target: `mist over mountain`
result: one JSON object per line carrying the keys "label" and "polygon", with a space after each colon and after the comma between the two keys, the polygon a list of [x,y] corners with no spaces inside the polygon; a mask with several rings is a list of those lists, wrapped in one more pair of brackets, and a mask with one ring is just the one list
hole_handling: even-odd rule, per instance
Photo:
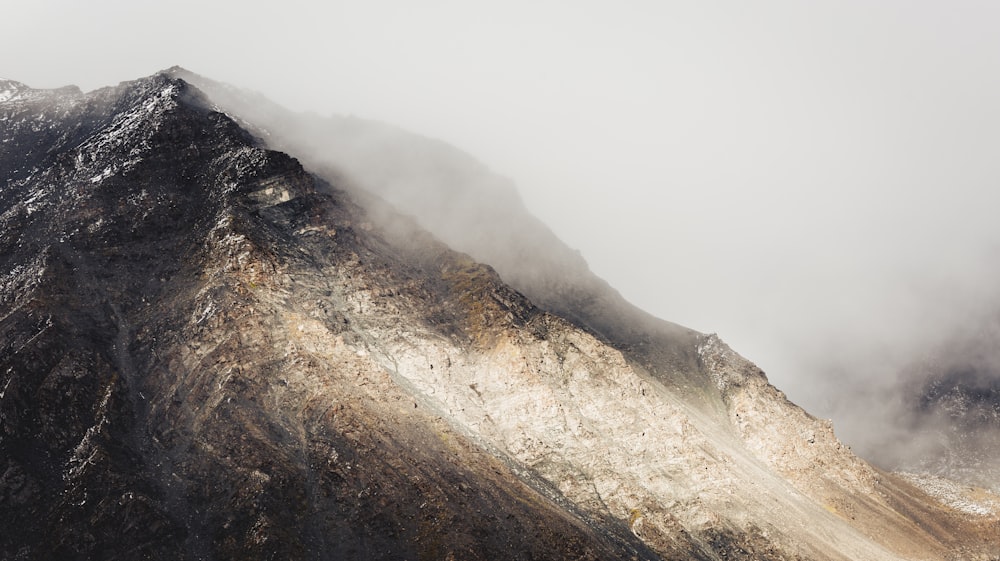
{"label": "mist over mountain", "polygon": [[[657,320],[625,301],[612,287],[591,272],[583,258],[560,240],[525,208],[512,183],[454,147],[381,123],[356,118],[297,113],[283,108],[259,94],[208,79],[178,67],[171,72],[211,93],[213,102],[248,125],[272,147],[299,155],[308,168],[365,194],[373,194],[415,218],[418,223],[447,244],[495,267],[503,278],[540,305],[590,328],[594,333],[635,352],[636,359],[653,369],[664,361],[641,356],[642,349],[670,349],[674,344],[668,335],[649,345],[650,334],[661,330],[679,334],[684,330]],[[912,280],[913,293],[905,290],[896,306],[899,317],[886,318],[883,324],[869,325],[871,319],[859,315],[855,337],[839,339],[815,325],[802,330],[802,340],[788,340],[784,366],[804,369],[795,375],[796,392],[821,412],[838,420],[838,432],[866,458],[890,469],[905,469],[948,457],[956,467],[969,459],[979,467],[948,472],[978,485],[994,485],[993,471],[1000,461],[967,450],[993,450],[975,446],[969,431],[955,426],[940,432],[929,427],[944,427],[929,420],[938,415],[920,392],[938,375],[950,376],[957,384],[975,387],[981,377],[995,376],[997,330],[977,299],[1000,300],[1000,296],[984,288],[997,273],[989,270],[976,273],[982,278],[962,292],[953,292],[952,300],[915,307],[912,298],[921,293],[929,300],[949,287],[935,286],[919,287],[921,279]],[[904,314],[928,314],[919,325],[900,327]],[[967,453],[953,454],[945,451],[961,440]],[[931,373],[932,364],[915,365],[933,354],[939,371]],[[978,366],[959,368],[942,364],[975,361]],[[392,228],[394,214],[383,214],[382,226]],[[819,338],[823,348],[806,346]]]}
{"label": "mist over mountain", "polygon": [[970,326],[968,331],[956,334],[912,364],[903,376],[910,383],[900,400],[904,406],[901,419],[910,425],[915,436],[909,439],[907,444],[883,442],[884,453],[900,468],[940,475],[1000,491],[1000,356],[997,345],[1000,334],[1000,317],[994,317]]}
{"label": "mist over mountain", "polygon": [[448,245],[494,267],[505,280],[539,305],[574,321],[631,353],[650,370],[692,362],[690,347],[696,332],[654,317],[632,305],[602,279],[593,274],[579,252],[571,249],[525,208],[513,184],[454,147],[382,123],[334,116],[326,118],[291,112],[256,94],[221,84],[176,67],[170,72],[211,93],[213,102],[257,132],[270,147],[296,154],[310,169],[350,190],[363,200],[372,216],[382,227],[407,237],[409,224],[398,224],[397,212],[412,216],[418,224]]}
{"label": "mist over mountain", "polygon": [[757,364],[795,401],[817,416],[834,419],[839,436],[865,457],[893,466],[884,451],[915,438],[899,396],[922,381],[905,378],[915,360],[979,323],[1000,295],[997,169],[994,156],[1000,146],[1000,35],[995,32],[1000,6],[984,2],[846,1],[822,5],[773,0],[762,3],[589,2],[574,6],[513,1],[494,6],[438,0],[416,4],[391,0],[356,2],[102,2],[97,6],[60,0],[42,0],[6,5],[7,44],[32,46],[9,51],[0,73],[38,88],[77,84],[87,91],[179,63],[219,80],[256,89],[283,105],[322,119],[331,112],[380,120],[457,146],[514,181],[527,207],[630,301],[656,316],[703,332],[717,332]]}
{"label": "mist over mountain", "polygon": [[[85,94],[76,89],[36,90],[10,80],[0,84],[0,307],[0,523],[23,531],[0,536],[3,559],[223,558],[510,559],[990,559],[999,556],[1000,497],[927,475],[898,476],[869,465],[835,437],[832,427],[791,403],[757,368],[717,338],[654,318],[629,304],[522,206],[512,186],[452,148],[375,123],[301,116],[177,68]],[[947,381],[920,392],[926,399],[953,402]],[[976,403],[993,398],[992,386],[968,384]]]}

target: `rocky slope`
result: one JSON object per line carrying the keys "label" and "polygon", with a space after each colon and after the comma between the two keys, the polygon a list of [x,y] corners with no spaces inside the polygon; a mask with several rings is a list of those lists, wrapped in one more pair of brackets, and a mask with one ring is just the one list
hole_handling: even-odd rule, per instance
{"label": "rocky slope", "polygon": [[973,324],[977,328],[968,333],[955,333],[908,369],[906,376],[914,382],[905,396],[904,418],[918,436],[910,446],[894,447],[895,465],[901,469],[943,476],[970,484],[991,488],[995,492],[1000,492],[1000,369],[998,365],[997,342],[1000,337],[1000,318],[994,316]]}
{"label": "rocky slope", "polygon": [[251,130],[271,148],[295,154],[310,170],[349,192],[366,209],[373,221],[384,229],[399,230],[397,211],[413,217],[417,224],[448,245],[494,268],[506,282],[544,309],[565,318],[611,344],[679,390],[699,384],[699,379],[679,381],[685,373],[696,369],[698,333],[652,316],[631,304],[602,279],[592,273],[580,254],[566,245],[526,209],[511,182],[489,171],[483,164],[443,142],[422,137],[386,124],[350,117],[294,113],[256,94],[174,67],[167,73],[188,81],[209,94],[213,104]]}
{"label": "rocky slope", "polygon": [[999,557],[1000,502],[984,491],[966,494],[979,509],[959,508],[925,483],[880,473],[838,443],[830,427],[788,402],[758,370],[715,338],[630,313],[597,281],[554,283],[554,270],[543,270],[538,307],[491,268],[452,250],[354,185],[343,186],[308,174],[297,160],[263,146],[174,70],[97,92],[37,91],[9,81],[0,85],[0,378],[0,523],[24,530],[0,535],[3,559],[219,558],[398,559],[987,559]]}

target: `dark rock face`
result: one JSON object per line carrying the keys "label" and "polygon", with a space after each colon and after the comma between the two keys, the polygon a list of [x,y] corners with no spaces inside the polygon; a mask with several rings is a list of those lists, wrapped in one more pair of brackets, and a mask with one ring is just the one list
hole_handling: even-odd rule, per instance
{"label": "dark rock face", "polygon": [[[425,413],[387,379],[368,372],[353,354],[334,365],[298,354],[281,318],[305,298],[331,296],[322,279],[307,289],[295,285],[289,276],[318,269],[311,259],[325,260],[326,266],[363,268],[381,262],[389,275],[398,267],[352,233],[350,222],[363,219],[359,210],[328,188],[320,189],[292,158],[262,149],[226,116],[209,110],[200,95],[181,81],[161,75],[97,92],[19,90],[19,98],[4,103],[0,211],[2,289],[0,316],[0,524],[20,530],[0,535],[3,559],[220,558],[406,559],[419,558],[565,558],[652,557],[652,553],[627,532],[598,531],[522,483],[509,468],[429,413]],[[351,337],[348,321],[327,302],[312,300],[322,322]],[[324,239],[324,243],[303,243],[296,231]],[[293,367],[299,377],[296,386],[287,379]]]}

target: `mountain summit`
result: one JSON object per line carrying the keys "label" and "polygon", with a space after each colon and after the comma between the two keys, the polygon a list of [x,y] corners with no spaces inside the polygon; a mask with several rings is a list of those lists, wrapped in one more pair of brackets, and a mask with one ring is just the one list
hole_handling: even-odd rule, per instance
{"label": "mountain summit", "polygon": [[[1000,499],[984,491],[885,473],[857,458],[835,438],[831,427],[787,401],[756,367],[714,337],[658,320],[635,310],[521,209],[512,188],[483,192],[507,199],[497,216],[461,216],[468,192],[436,190],[433,205],[448,204],[451,221],[428,233],[424,210],[406,218],[407,182],[434,181],[420,167],[423,143],[411,144],[385,127],[336,119],[315,123],[309,137],[278,130],[284,110],[178,69],[90,93],[0,85],[0,467],[0,523],[1,559],[866,559],[990,559],[1000,556]],[[535,247],[491,233],[513,215],[543,242]],[[364,152],[349,144],[359,133],[377,141]],[[481,234],[466,247],[455,241],[462,230]],[[365,174],[380,163],[386,168],[378,181]],[[458,171],[471,169],[465,156],[454,156]],[[363,158],[337,161],[352,150]]]}

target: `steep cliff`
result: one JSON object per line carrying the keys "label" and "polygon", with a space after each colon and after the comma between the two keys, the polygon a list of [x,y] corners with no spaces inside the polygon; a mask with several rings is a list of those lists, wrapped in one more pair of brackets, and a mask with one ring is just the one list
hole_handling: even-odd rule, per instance
{"label": "steep cliff", "polygon": [[754,367],[715,338],[653,320],[590,311],[574,299],[611,296],[546,282],[539,307],[489,267],[453,250],[352,183],[349,189],[307,173],[296,159],[262,144],[174,71],[95,92],[39,91],[11,82],[0,85],[0,180],[0,501],[0,523],[24,530],[0,534],[0,555],[8,559],[218,558],[401,559],[941,559],[998,556],[999,504],[986,492],[970,497],[982,509],[959,509],[861,461],[835,439],[831,428],[790,403]]}

